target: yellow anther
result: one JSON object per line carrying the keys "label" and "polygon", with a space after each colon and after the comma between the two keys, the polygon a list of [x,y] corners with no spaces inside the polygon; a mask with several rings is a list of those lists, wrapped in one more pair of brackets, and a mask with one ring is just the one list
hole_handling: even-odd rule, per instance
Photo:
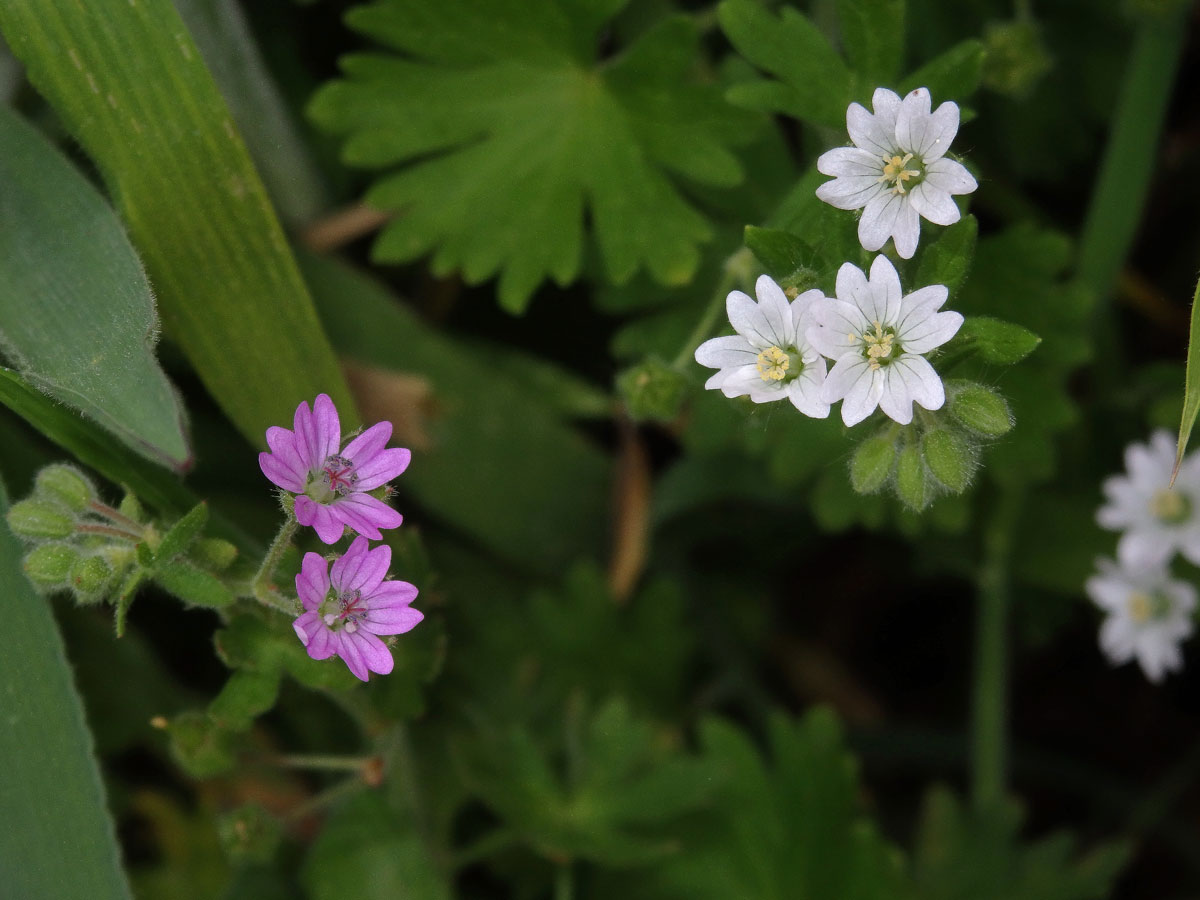
{"label": "yellow anther", "polygon": [[785,378],[791,362],[789,354],[777,346],[772,346],[760,352],[757,357],[757,366],[761,379],[765,382],[779,381]]}
{"label": "yellow anther", "polygon": [[866,348],[866,358],[871,369],[878,369],[881,365],[880,360],[887,360],[891,355],[894,348],[894,334],[891,330],[885,331],[879,321],[872,322],[875,331],[863,333],[862,339]]}
{"label": "yellow anther", "polygon": [[1133,592],[1128,599],[1128,606],[1130,617],[1136,624],[1142,624],[1146,622],[1151,618],[1153,605],[1153,600],[1148,594],[1141,592]]}
{"label": "yellow anther", "polygon": [[1156,492],[1151,499],[1150,504],[1151,513],[1161,521],[1170,524],[1177,524],[1186,520],[1191,513],[1190,504],[1187,498],[1176,491],[1165,488]]}
{"label": "yellow anther", "polygon": [[904,183],[910,179],[921,174],[919,169],[911,169],[905,168],[914,156],[911,152],[902,157],[898,155],[883,158],[884,165],[882,174],[879,179],[880,183],[891,184],[893,193],[906,194]]}

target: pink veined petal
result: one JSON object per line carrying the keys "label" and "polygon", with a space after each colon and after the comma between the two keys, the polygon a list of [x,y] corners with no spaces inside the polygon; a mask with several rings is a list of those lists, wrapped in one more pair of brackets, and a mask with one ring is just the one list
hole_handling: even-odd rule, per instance
{"label": "pink veined petal", "polygon": [[316,439],[316,428],[312,412],[307,401],[302,401],[298,406],[294,414],[293,429],[295,447],[300,457],[310,464],[318,464],[325,458]]}
{"label": "pink veined petal", "polygon": [[293,472],[302,483],[306,481],[309,471],[317,467],[310,465],[310,461],[303,458],[296,445],[295,435],[287,429],[277,426],[270,426],[266,432],[266,439],[271,452],[285,467]]}
{"label": "pink veined petal", "polygon": [[945,403],[944,387],[941,379],[928,361],[922,357],[906,353],[894,361],[889,368],[902,373],[909,394],[915,403],[930,411],[940,409]]}
{"label": "pink veined petal", "polygon": [[901,310],[902,292],[899,277],[894,266],[886,256],[880,255],[873,260],[870,272],[870,309],[864,308],[864,312],[872,322],[879,322],[885,325],[892,325],[898,318]]}
{"label": "pink veined petal", "polygon": [[873,198],[865,207],[859,222],[858,231],[860,242],[865,249],[871,252],[879,251],[892,235],[902,208],[907,205],[902,195],[888,191]]}
{"label": "pink veined petal", "polygon": [[819,358],[812,363],[806,364],[804,372],[789,385],[788,396],[794,407],[803,414],[813,418],[827,418],[830,411],[830,404],[822,398],[822,391],[826,375],[826,365],[824,359]]}
{"label": "pink veined petal", "polygon": [[876,196],[887,191],[886,186],[878,181],[878,177],[858,176],[843,176],[822,184],[816,190],[816,197],[840,210],[851,210],[863,208]]}
{"label": "pink veined petal", "polygon": [[339,417],[336,408],[328,395],[321,393],[314,402],[313,409],[314,441],[312,445],[321,461],[331,455],[338,453],[341,437]]}
{"label": "pink veined petal", "polygon": [[876,181],[883,175],[883,163],[881,157],[857,147],[839,147],[825,152],[818,158],[817,165],[818,171],[824,174],[839,177],[845,176],[849,177],[862,176],[869,177]]}
{"label": "pink veined petal", "polygon": [[918,148],[924,145],[931,130],[931,116],[930,112],[931,100],[929,92],[926,88],[917,88],[906,95],[902,102],[896,121],[895,132],[897,144],[900,150],[920,155]]}
{"label": "pink veined petal", "polygon": [[733,291],[727,295],[726,306],[728,318],[735,331],[744,336],[751,345],[760,349],[764,349],[776,344],[775,336],[759,304],[743,292]]}
{"label": "pink veined petal", "polygon": [[884,388],[884,378],[882,369],[871,370],[865,360],[861,360],[862,366],[855,370],[859,375],[847,392],[842,402],[841,413],[844,424],[851,427],[867,418],[876,408]]}
{"label": "pink veined petal", "polygon": [[293,512],[300,526],[311,527],[317,516],[317,504],[305,495],[302,494],[294,498],[293,507]]}
{"label": "pink veined petal", "polygon": [[369,544],[366,538],[359,536],[354,539],[344,554],[334,561],[330,570],[330,580],[333,586],[340,592],[345,592],[355,589],[351,583],[365,560],[369,549]]}
{"label": "pink veined petal", "polygon": [[694,355],[697,363],[704,366],[716,368],[725,368],[755,363],[759,351],[751,346],[743,335],[733,335],[714,338],[706,341],[697,348]]}
{"label": "pink veined petal", "polygon": [[943,158],[928,163],[923,183],[939,190],[956,195],[970,193],[977,189],[978,185],[975,179],[963,165],[956,161]]}
{"label": "pink veined petal", "polygon": [[399,580],[384,580],[370,592],[370,602],[372,608],[386,608],[409,605],[418,595],[418,589],[413,584]]}
{"label": "pink veined petal", "polygon": [[[337,565],[347,559],[349,554],[334,564],[335,571],[331,573],[331,580],[343,591],[359,591],[368,596],[376,589],[386,575],[391,561],[391,548],[384,544],[371,550],[357,553],[355,557],[341,572],[338,581],[336,570]],[[352,544],[352,549],[361,541],[364,548],[367,544],[367,538],[359,536]]]}
{"label": "pink veined petal", "polygon": [[330,590],[330,583],[327,562],[320,554],[309,552],[303,557],[301,571],[295,576],[295,584],[298,595],[305,609],[312,611],[316,610],[324,600]]}
{"label": "pink veined petal", "polygon": [[372,609],[365,621],[359,626],[375,634],[386,635],[407,633],[423,620],[424,614],[419,610],[406,606],[392,609],[378,610]]}
{"label": "pink veined petal", "polygon": [[286,490],[295,493],[303,492],[305,486],[305,480],[297,475],[295,471],[284,463],[279,457],[262,451],[259,455],[260,469],[270,482]]}
{"label": "pink veined petal", "polygon": [[898,423],[906,425],[913,421],[912,398],[906,378],[906,372],[897,367],[897,361],[883,369],[882,386],[878,402],[880,409],[888,416]]}
{"label": "pink veined petal", "polygon": [[914,206],[907,200],[900,205],[893,227],[892,235],[897,253],[904,259],[911,259],[915,252],[919,242],[920,228],[920,217]]}
{"label": "pink veined petal", "polygon": [[333,516],[360,534],[373,540],[381,540],[380,529],[398,527],[402,521],[402,515],[383,502],[365,493],[353,493],[343,497],[335,499],[328,508]]}
{"label": "pink veined petal", "polygon": [[784,292],[773,279],[764,274],[756,280],[755,290],[759,303],[759,307],[776,339],[775,346],[785,346],[793,332],[791,319],[790,304]]}
{"label": "pink veined petal", "polygon": [[364,658],[354,637],[343,630],[331,635],[336,643],[336,652],[343,660],[354,675],[365,683],[368,679],[368,669]]}
{"label": "pink veined petal", "polygon": [[954,311],[943,311],[931,316],[919,325],[912,326],[906,330],[905,336],[901,338],[901,345],[906,353],[923,354],[944,344],[952,338],[962,326],[964,320],[962,315]]}
{"label": "pink veined petal", "polygon": [[310,657],[317,660],[326,659],[335,652],[335,642],[330,631],[316,612],[307,612],[293,622],[294,629],[304,645]]}
{"label": "pink veined petal", "polygon": [[329,506],[316,503],[304,495],[298,495],[295,500],[294,510],[297,520],[301,525],[313,527],[321,541],[327,544],[334,544],[342,537],[344,530],[344,525],[341,520],[333,516]]}
{"label": "pink veined petal", "polygon": [[358,478],[355,486],[358,491],[370,491],[392,481],[406,470],[411,460],[411,452],[405,448],[389,448],[378,452],[361,464],[355,466],[355,473]]}
{"label": "pink veined petal", "polygon": [[917,213],[935,224],[946,226],[959,221],[961,214],[957,205],[948,193],[933,186],[926,181],[909,190],[909,202]]}
{"label": "pink veined petal", "polygon": [[341,451],[341,455],[355,462],[366,461],[384,448],[391,436],[393,428],[391,422],[385,420],[377,423],[366,430],[356,437]]}
{"label": "pink veined petal", "polygon": [[357,649],[368,669],[382,675],[388,674],[393,670],[394,662],[392,655],[388,647],[373,633],[360,629],[350,636],[349,640],[354,641]]}

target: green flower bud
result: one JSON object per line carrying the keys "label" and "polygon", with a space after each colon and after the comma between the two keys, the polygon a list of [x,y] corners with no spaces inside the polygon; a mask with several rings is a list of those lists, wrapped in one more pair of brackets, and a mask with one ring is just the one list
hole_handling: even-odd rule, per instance
{"label": "green flower bud", "polygon": [[125,516],[137,522],[145,522],[145,514],[141,505],[136,496],[131,493],[127,493],[122,499],[118,507],[118,511]]}
{"label": "green flower bud", "polygon": [[220,842],[231,863],[237,865],[251,863],[265,864],[271,861],[281,841],[282,829],[279,821],[258,804],[247,804],[218,817],[217,826]]}
{"label": "green flower bud", "polygon": [[916,512],[923,510],[931,501],[933,492],[926,476],[925,463],[917,443],[911,442],[905,445],[898,455],[895,485],[897,494],[904,505]]}
{"label": "green flower bud", "polygon": [[617,377],[617,389],[624,399],[630,414],[635,420],[671,421],[678,415],[686,389],[686,377],[656,358],[649,358],[640,364],[624,371]]}
{"label": "green flower bud", "polygon": [[973,449],[961,435],[948,429],[938,428],[926,432],[922,440],[922,448],[926,465],[930,474],[947,489],[956,494],[962,493],[969,484],[977,463]]}
{"label": "green flower bud", "polygon": [[895,442],[889,433],[883,432],[865,440],[859,446],[850,462],[850,482],[854,491],[860,494],[873,493],[881,488],[890,477],[896,456]]}
{"label": "green flower bud", "polygon": [[7,515],[7,521],[12,531],[19,536],[30,538],[65,538],[73,533],[76,522],[74,516],[60,504],[54,501],[36,497],[32,497],[12,505]]}
{"label": "green flower bud", "polygon": [[37,586],[48,589],[66,585],[73,567],[80,558],[80,552],[70,544],[54,542],[38,546],[25,557],[23,565],[25,573]]}
{"label": "green flower bud", "polygon": [[238,548],[230,542],[217,538],[201,538],[193,543],[189,551],[189,556],[202,566],[217,571],[222,571],[228,568],[236,559],[238,555]]}
{"label": "green flower bud", "polygon": [[70,569],[70,582],[80,600],[85,602],[99,600],[113,580],[114,570],[110,563],[101,555],[81,556]]}
{"label": "green flower bud", "polygon": [[75,467],[65,464],[55,464],[44,468],[37,474],[35,482],[35,491],[55,500],[72,510],[78,512],[82,512],[97,495],[93,484]]}
{"label": "green flower bud", "polygon": [[989,437],[996,437],[1006,433],[1013,427],[1013,419],[1007,403],[999,394],[976,383],[965,382],[949,398],[949,412],[951,416],[968,429]]}

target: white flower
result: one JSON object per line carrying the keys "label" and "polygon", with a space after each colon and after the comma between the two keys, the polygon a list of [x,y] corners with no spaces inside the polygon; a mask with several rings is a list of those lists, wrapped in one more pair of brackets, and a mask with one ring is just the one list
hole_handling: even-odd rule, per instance
{"label": "white flower", "polygon": [[848,427],[862,421],[878,407],[899,424],[911,423],[913,401],[929,410],[940,409],[946,399],[941,379],[923,355],[951,339],[964,322],[961,313],[938,311],[948,298],[947,287],[933,284],[902,297],[899,277],[892,263],[882,255],[874,258],[869,279],[856,266],[845,262],[837,273],[836,297],[814,307],[815,325],[806,332],[812,346],[835,362],[824,383],[822,395],[827,403],[842,399],[842,419]]}
{"label": "white flower", "polygon": [[855,146],[836,148],[821,155],[816,166],[822,174],[837,176],[816,189],[817,197],[842,210],[864,209],[858,227],[859,240],[866,250],[876,252],[893,236],[898,255],[906,259],[913,257],[919,240],[920,215],[940,226],[958,222],[961,213],[950,195],[970,193],[977,188],[977,182],[959,162],[944,158],[959,127],[959,108],[954,102],[944,102],[932,113],[929,90],[918,87],[902,100],[892,91],[880,87],[873,92],[873,114],[854,102],[847,109],[847,130]]}
{"label": "white flower", "polygon": [[1146,565],[1164,564],[1176,550],[1191,562],[1200,564],[1200,456],[1193,455],[1184,461],[1173,488],[1169,487],[1176,454],[1176,440],[1164,429],[1154,433],[1147,444],[1134,443],[1127,448],[1125,456],[1127,474],[1110,477],[1102,485],[1107,501],[1097,512],[1097,521],[1104,528],[1123,531],[1118,543],[1118,557],[1125,565]]}
{"label": "white flower", "polygon": [[802,413],[815,418],[827,418],[830,406],[820,396],[826,373],[826,362],[804,336],[812,322],[811,313],[814,306],[826,299],[820,290],[808,290],[789,303],[783,291],[769,276],[758,277],[755,287],[758,303],[740,290],[729,293],[726,301],[728,317],[737,334],[708,340],[697,348],[694,359],[702,365],[720,369],[704,384],[707,389],[720,389],[729,398],[748,394],[754,403],[764,403],[787,398]]}
{"label": "white flower", "polygon": [[1183,667],[1179,645],[1193,630],[1191,615],[1196,605],[1196,591],[1190,584],[1170,578],[1164,565],[1137,567],[1117,565],[1105,558],[1096,562],[1100,571],[1086,582],[1085,589],[1094,603],[1108,614],[1101,628],[1099,639],[1102,650],[1114,664],[1122,664],[1136,657],[1147,677],[1154,682],[1161,681],[1165,673]]}

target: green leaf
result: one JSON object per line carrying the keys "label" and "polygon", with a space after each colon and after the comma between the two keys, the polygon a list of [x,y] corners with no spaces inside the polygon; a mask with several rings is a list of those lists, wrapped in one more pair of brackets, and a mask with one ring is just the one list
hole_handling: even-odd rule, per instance
{"label": "green leaf", "polygon": [[358,795],[339,809],[328,819],[308,855],[300,874],[301,881],[312,900],[342,900],[348,896],[368,900],[449,900],[453,896],[448,884],[434,866],[432,856],[411,822],[388,808],[382,796],[374,793]]}
{"label": "green leaf", "polygon": [[188,548],[204,528],[208,520],[208,504],[202,501],[183,517],[173,524],[164,536],[155,551],[154,558],[161,563],[169,562]]}
{"label": "green leaf", "polygon": [[1198,281],[1193,298],[1191,313],[1186,369],[1184,381],[1185,391],[1179,431],[1175,469],[1172,476],[1172,484],[1182,463],[1191,433],[1200,410],[1200,281]]}
{"label": "green leaf", "polygon": [[981,40],[969,39],[959,43],[913,72],[903,81],[900,92],[902,96],[919,87],[927,87],[934,102],[939,103],[948,100],[963,100],[974,94],[982,81],[985,48]]}
{"label": "green leaf", "polygon": [[783,7],[779,18],[753,0],[725,0],[718,7],[718,16],[722,29],[739,53],[756,66],[777,77],[780,81],[748,81],[737,84],[728,91],[729,101],[748,108],[783,113],[814,124],[840,128],[845,126],[846,110],[851,100],[851,77],[849,69],[818,28],[807,17],[790,7]]}
{"label": "green leaf", "polygon": [[184,414],[176,394],[152,353],[158,329],[153,296],[139,261],[112,210],[94,188],[57,150],[10,108],[0,105],[0,183],[7,185],[0,198],[0,283],[0,347],[29,383],[99,423],[140,454],[181,471],[191,465],[191,453],[184,431]]}
{"label": "green leaf", "polygon": [[962,343],[988,363],[1007,365],[1019,362],[1035,350],[1041,342],[1041,338],[1029,330],[1018,325],[994,318],[973,316],[965,319],[963,326],[955,337],[955,343]]}
{"label": "green leaf", "polygon": [[862,82],[869,85],[888,85],[894,82],[899,72],[903,57],[904,44],[905,0],[838,0],[837,8],[843,48],[850,65],[860,77]]}
{"label": "green leaf", "polygon": [[387,226],[372,250],[378,262],[408,261],[432,252],[434,272],[460,271],[469,284],[500,275],[499,300],[511,312],[523,311],[535,289],[547,276],[564,286],[578,277],[585,250],[584,220],[588,220],[609,280],[621,284],[643,266],[663,285],[689,282],[699,262],[699,244],[712,238],[712,227],[674,183],[678,175],[707,185],[730,186],[742,180],[742,166],[728,147],[747,138],[754,119],[724,104],[716,87],[696,81],[697,35],[690,18],[666,17],[611,59],[598,64],[593,46],[606,17],[598,7],[585,17],[571,0],[384,0],[350,10],[349,25],[407,55],[350,55],[340,61],[346,77],[325,86],[313,100],[309,114],[323,129],[346,136],[343,158],[352,165],[391,170],[366,195],[371,206],[404,212]]}
{"label": "green leaf", "polygon": [[436,411],[428,423],[428,447],[415,449],[413,464],[396,485],[403,495],[410,493],[428,510],[503,557],[537,572],[556,573],[579,557],[593,556],[605,540],[610,464],[604,454],[567,425],[540,397],[472,355],[469,348],[438,332],[369,279],[327,259],[304,258],[305,269],[332,338],[343,355],[386,370],[418,375],[428,380],[431,390],[430,404]]}
{"label": "green leaf", "polygon": [[1124,842],[1107,843],[1084,855],[1077,854],[1075,838],[1063,832],[1026,845],[1019,842],[1018,836],[1023,815],[1015,803],[1004,803],[983,814],[965,811],[948,789],[938,787],[928,795],[914,852],[914,881],[913,900],[1028,900],[1032,898],[1052,898],[1056,900],[1103,900],[1111,895],[1116,877],[1124,867],[1131,848]]}
{"label": "green leaf", "polygon": [[[6,896],[68,900],[106,900],[131,896],[120,865],[116,840],[84,715],[53,615],[45,601],[36,595],[20,570],[21,547],[5,526],[0,522],[0,609],[5,620],[22,624],[8,632],[0,659],[0,693],[4,698],[4,727],[0,728],[0,807],[16,818],[0,829],[0,881]],[[7,508],[7,495],[0,484],[0,512]],[[64,848],[69,848],[69,864],[64,864]]]}
{"label": "green leaf", "polygon": [[968,273],[974,255],[978,232],[978,223],[973,215],[967,215],[943,231],[936,241],[924,248],[921,254],[915,281],[916,286],[939,284],[946,286],[952,298]]}
{"label": "green leaf", "polygon": [[157,509],[167,514],[180,514],[196,504],[196,498],[166,469],[150,464],[131,451],[114,444],[99,427],[39,393],[14,371],[0,367],[0,401],[52,441],[72,453],[82,462],[115,483],[125,485]]}
{"label": "green leaf", "polygon": [[261,671],[236,670],[208,707],[208,714],[221,728],[236,731],[247,730],[256,718],[273,708],[279,692],[281,677],[279,669]]}
{"label": "green leaf", "polygon": [[183,561],[176,561],[157,565],[152,576],[153,580],[165,590],[190,605],[216,609],[220,609],[230,605],[236,600],[231,590],[217,578],[211,574]]}
{"label": "green leaf", "polygon": [[34,85],[46,97],[98,167],[118,207],[157,293],[159,312],[168,334],[183,350],[211,394],[248,440],[262,447],[267,426],[289,422],[298,402],[326,391],[339,406],[344,427],[354,427],[355,417],[345,384],[259,178],[211,78],[170,0],[100,5],[63,0],[13,0],[0,5],[0,29]]}
{"label": "green leaf", "polygon": [[816,287],[820,269],[820,263],[815,252],[805,241],[788,231],[764,228],[748,225],[745,229],[745,244],[764,267],[767,273],[784,288],[791,287],[801,291]]}

